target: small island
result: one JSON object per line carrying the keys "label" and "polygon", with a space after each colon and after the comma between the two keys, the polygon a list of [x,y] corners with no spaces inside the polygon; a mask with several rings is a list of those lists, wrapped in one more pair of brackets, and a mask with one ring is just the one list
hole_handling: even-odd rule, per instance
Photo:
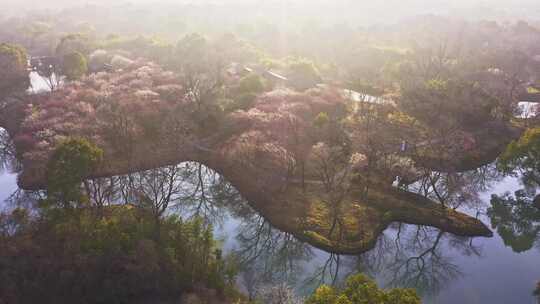
{"label": "small island", "polygon": [[527,303],[538,275],[534,266],[540,255],[540,28],[536,1],[481,3],[473,1],[339,1],[275,0],[119,1],[3,0],[0,13],[0,262],[0,304],[111,304],[183,303],[188,304],[377,304],[466,303],[479,299],[487,303]]}
{"label": "small island", "polygon": [[[432,226],[462,236],[492,236],[491,231],[480,221],[418,194],[406,191],[407,186],[418,181],[430,171],[457,172],[469,170],[493,162],[509,142],[520,135],[522,129],[512,120],[492,119],[467,123],[458,112],[455,120],[433,123],[434,117],[415,117],[412,97],[404,95],[399,102],[356,92],[353,99],[349,91],[336,86],[322,85],[303,90],[289,88],[281,84],[271,84],[255,74],[250,74],[238,80],[230,79],[220,84],[222,98],[217,105],[207,94],[216,94],[213,87],[219,80],[208,83],[208,91],[195,92],[202,84],[193,87],[192,76],[166,70],[158,64],[142,59],[128,61],[122,69],[100,72],[74,80],[50,92],[29,95],[6,103],[0,123],[13,139],[17,157],[23,167],[18,180],[23,189],[46,189],[47,167],[51,154],[60,143],[70,138],[84,138],[104,151],[104,157],[86,178],[103,178],[186,162],[198,162],[216,171],[232,184],[249,202],[251,206],[275,226],[317,247],[331,252],[351,254],[364,252],[373,247],[379,235],[393,222]],[[449,83],[428,83],[409,93],[413,95],[446,94],[455,100],[461,94],[470,94],[482,101],[489,98],[483,91],[465,84]],[[474,115],[486,115],[498,109],[494,103],[492,107]],[[455,129],[451,134],[440,133],[451,127]],[[400,185],[391,186],[397,176]]]}

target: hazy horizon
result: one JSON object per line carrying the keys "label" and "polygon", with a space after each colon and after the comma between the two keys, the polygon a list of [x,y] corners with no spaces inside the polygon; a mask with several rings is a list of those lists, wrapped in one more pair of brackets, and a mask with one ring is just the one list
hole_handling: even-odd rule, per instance
{"label": "hazy horizon", "polygon": [[501,0],[478,0],[468,1],[464,0],[450,1],[437,0],[433,1],[423,0],[410,0],[406,2],[395,0],[386,1],[382,3],[375,3],[371,1],[337,0],[317,0],[313,1],[299,0],[203,0],[196,1],[190,0],[121,0],[117,1],[97,0],[53,0],[40,3],[30,0],[2,0],[4,15],[19,15],[21,10],[28,11],[44,10],[55,11],[63,9],[88,6],[109,7],[143,7],[147,9],[159,10],[160,7],[168,7],[174,12],[174,8],[188,5],[191,7],[212,6],[228,8],[241,7],[250,7],[240,12],[252,14],[256,16],[266,14],[271,15],[277,11],[283,16],[289,16],[311,18],[332,18],[334,23],[340,22],[355,22],[360,24],[393,23],[418,15],[432,14],[469,19],[490,19],[502,21],[511,21],[521,19],[531,21],[536,21],[540,19],[540,1],[524,0],[510,2]]}

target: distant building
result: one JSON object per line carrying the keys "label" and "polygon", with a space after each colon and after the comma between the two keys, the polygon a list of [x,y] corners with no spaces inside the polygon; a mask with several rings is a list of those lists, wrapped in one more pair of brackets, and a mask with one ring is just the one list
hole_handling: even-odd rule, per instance
{"label": "distant building", "polygon": [[270,70],[265,67],[261,65],[257,65],[253,67],[237,63],[231,63],[225,70],[227,78],[231,81],[237,81],[242,78],[250,74],[255,74],[267,80],[272,86],[276,86],[278,87],[282,86],[286,86],[289,80],[288,78],[282,75],[275,71]]}

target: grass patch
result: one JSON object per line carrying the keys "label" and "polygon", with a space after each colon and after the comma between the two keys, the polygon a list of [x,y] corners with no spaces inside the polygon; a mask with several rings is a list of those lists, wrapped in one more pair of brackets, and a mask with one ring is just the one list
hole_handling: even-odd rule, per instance
{"label": "grass patch", "polygon": [[[362,197],[360,190],[351,192],[342,203],[337,214],[331,205],[325,203],[323,190],[314,185],[310,185],[306,194],[302,194],[300,189],[289,189],[279,201],[286,203],[259,210],[272,224],[277,223],[277,227],[293,234],[299,239],[325,251],[342,254],[358,254],[369,250],[373,248],[380,234],[393,222],[399,222],[436,227],[444,231],[463,236],[492,236],[491,231],[480,221],[467,215],[453,210],[443,209],[441,205],[426,198],[413,193],[398,190],[394,188],[372,188],[366,197]],[[304,208],[305,212],[301,214],[297,212],[283,211],[288,209],[294,210]],[[336,213],[337,217],[336,226],[332,229]]]}

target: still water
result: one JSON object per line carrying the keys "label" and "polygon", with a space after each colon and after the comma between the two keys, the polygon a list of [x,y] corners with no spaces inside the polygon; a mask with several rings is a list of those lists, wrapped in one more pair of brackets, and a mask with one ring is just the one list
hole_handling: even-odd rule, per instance
{"label": "still water", "polygon": [[[266,285],[285,283],[295,288],[300,296],[306,294],[322,282],[339,284],[348,274],[361,271],[375,277],[382,286],[404,286],[417,288],[422,295],[424,303],[502,303],[537,303],[531,293],[540,278],[540,234],[537,232],[531,248],[520,253],[514,252],[511,247],[506,246],[503,239],[494,228],[493,238],[459,238],[432,228],[395,224],[386,230],[373,250],[357,256],[338,256],[327,253],[300,242],[290,235],[275,229],[253,211],[239,211],[238,205],[233,206],[214,200],[213,213],[216,234],[226,252],[235,252],[247,267],[237,280],[246,293]],[[490,195],[514,191],[522,188],[519,179],[508,177],[492,182],[489,189],[478,194],[482,204],[477,208],[484,223],[491,223],[485,212],[490,205]],[[0,175],[0,200],[4,201],[17,190],[16,175],[5,170]],[[237,200],[234,204],[243,204]]]}
{"label": "still water", "polygon": [[[531,293],[540,279],[540,235],[536,235],[535,245],[529,250],[519,253],[514,252],[511,247],[507,247],[499,234],[494,229],[494,238],[461,239],[444,233],[437,244],[436,239],[439,232],[434,229],[427,228],[428,232],[417,237],[418,227],[409,225],[402,225],[400,238],[396,238],[398,229],[396,225],[386,230],[374,250],[358,256],[344,256],[337,258],[323,251],[307,246],[311,254],[306,258],[300,258],[295,261],[289,261],[289,268],[294,263],[298,264],[293,275],[297,287],[317,276],[330,261],[332,269],[327,269],[326,282],[333,281],[332,275],[339,261],[338,277],[356,271],[364,271],[375,277],[381,285],[416,287],[422,294],[424,303],[439,303],[443,304],[460,303],[537,303]],[[478,195],[484,204],[481,208],[484,212],[481,219],[489,225],[490,221],[485,214],[492,194],[502,194],[515,191],[522,188],[517,178],[505,178],[492,184],[490,189]],[[225,241],[225,245],[229,250],[240,247],[238,237],[246,227],[240,222],[229,216],[219,234]],[[282,271],[288,268],[284,265],[272,265]],[[270,257],[270,264],[280,264]],[[284,244],[277,244],[278,250],[283,248]],[[410,269],[405,270],[408,260]],[[422,259],[417,258],[424,253]]]}
{"label": "still water", "polygon": [[[518,177],[501,177],[485,182],[487,186],[473,194],[477,201],[473,208],[466,207],[459,210],[479,217],[493,229],[493,238],[459,238],[432,228],[395,223],[384,232],[373,250],[356,256],[339,256],[330,254],[298,241],[292,236],[275,229],[254,211],[241,199],[223,199],[223,195],[203,195],[208,213],[214,224],[216,234],[225,252],[236,254],[245,267],[238,280],[239,286],[247,293],[251,293],[265,286],[285,283],[294,288],[299,295],[309,294],[319,283],[340,284],[348,274],[361,271],[375,278],[382,287],[412,287],[417,289],[423,297],[423,303],[459,304],[519,304],[538,303],[531,293],[540,279],[540,217],[524,222],[510,223],[518,241],[523,242],[519,235],[527,235],[527,245],[516,250],[505,244],[505,240],[491,224],[491,220],[487,213],[492,194],[501,195],[508,192],[512,193],[523,188]],[[0,207],[10,207],[6,201],[17,189],[17,175],[5,169],[0,174]],[[48,89],[46,84],[36,74],[32,80],[34,93]],[[223,189],[216,186],[216,179],[208,178],[206,189]],[[505,233],[507,243],[515,245],[516,238],[510,240]],[[190,212],[185,210],[174,210],[170,212]],[[197,200],[191,204],[203,206]],[[533,224],[539,229],[530,229]]]}

